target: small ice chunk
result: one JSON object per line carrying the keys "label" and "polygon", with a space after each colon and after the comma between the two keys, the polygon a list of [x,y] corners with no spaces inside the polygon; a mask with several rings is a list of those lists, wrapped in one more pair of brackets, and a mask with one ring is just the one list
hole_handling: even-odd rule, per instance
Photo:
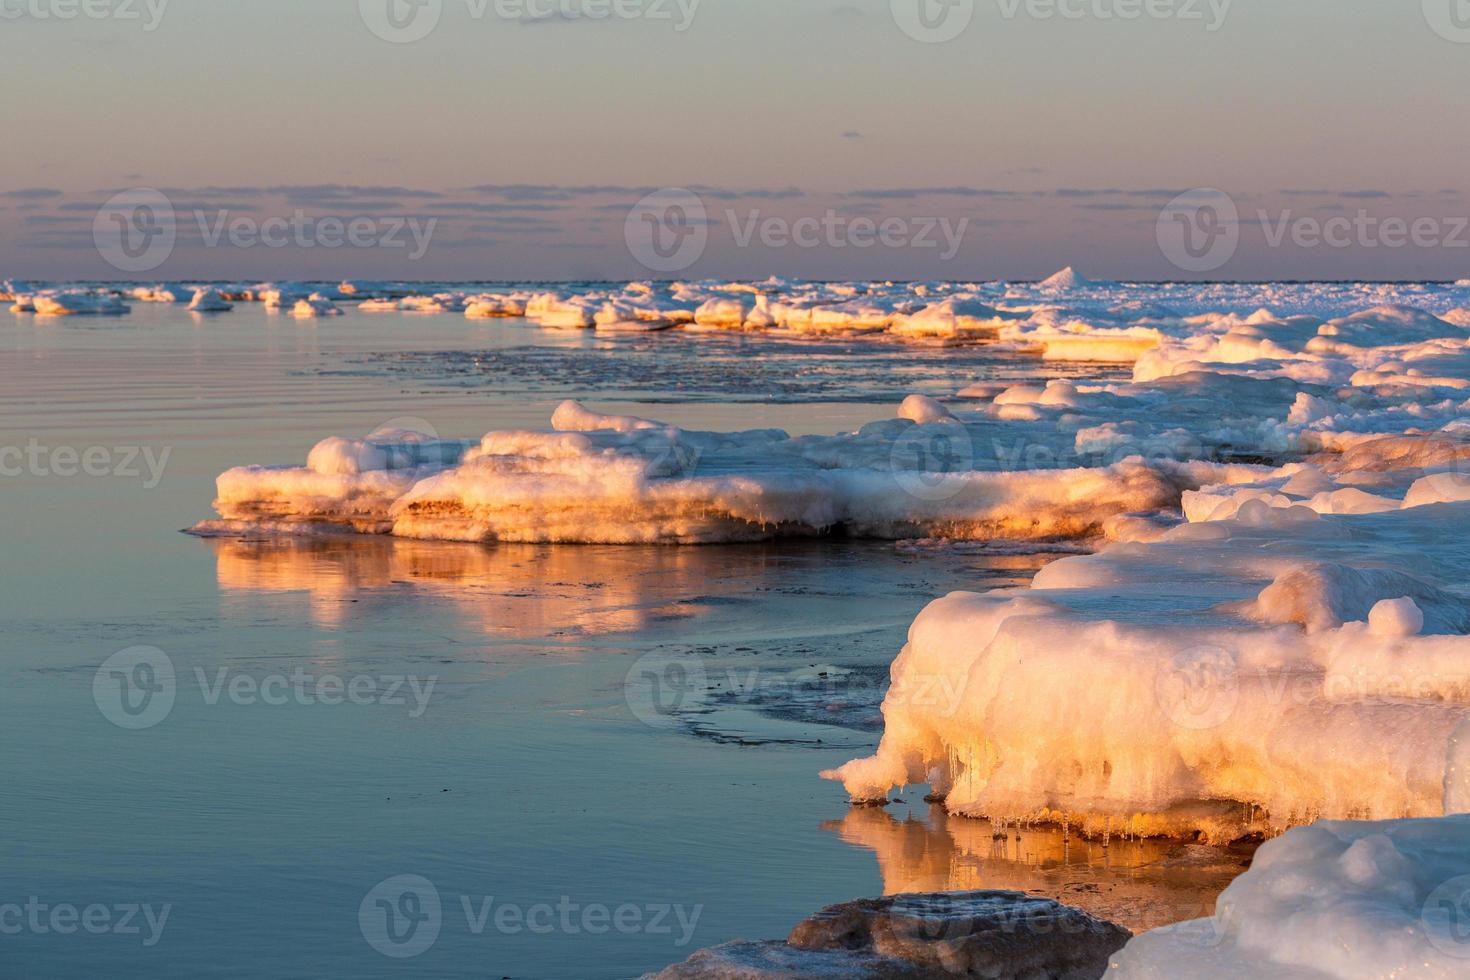
{"label": "small ice chunk", "polygon": [[1386,637],[1405,637],[1419,635],[1425,626],[1424,614],[1411,597],[1403,597],[1398,599],[1384,599],[1375,604],[1369,614],[1368,622],[1370,630],[1374,635]]}
{"label": "small ice chunk", "polygon": [[233,309],[233,305],[224,299],[219,290],[213,287],[203,287],[196,290],[189,305],[190,310],[198,312],[221,312]]}
{"label": "small ice chunk", "polygon": [[930,397],[918,394],[914,394],[907,397],[900,406],[898,417],[912,421],[918,424],[932,424],[958,421],[954,415],[938,401]]}

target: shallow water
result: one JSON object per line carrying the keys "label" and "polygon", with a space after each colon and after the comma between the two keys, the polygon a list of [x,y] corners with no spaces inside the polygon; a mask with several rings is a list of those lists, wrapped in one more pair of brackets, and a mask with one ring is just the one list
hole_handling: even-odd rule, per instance
{"label": "shallow water", "polygon": [[[400,418],[420,419],[445,436],[476,436],[492,428],[543,426],[561,397],[589,396],[596,406],[707,428],[784,427],[795,433],[838,431],[892,415],[894,396],[942,378],[948,356],[964,360],[951,389],[976,378],[1051,376],[1039,363],[979,353],[914,355],[915,377],[889,370],[904,351],[859,355],[837,342],[762,347],[767,370],[790,377],[814,349],[818,379],[800,396],[732,406],[729,385],[690,383],[672,404],[649,405],[650,385],[627,384],[642,353],[511,322],[373,313],[305,324],[246,305],[219,318],[140,303],[126,319],[0,320],[0,443],[32,454],[20,473],[0,479],[5,511],[0,707],[9,751],[0,756],[0,838],[5,856],[0,905],[169,909],[163,927],[95,935],[46,917],[0,944],[0,975],[21,977],[350,976],[613,978],[633,976],[735,936],[777,937],[820,906],[922,880],[926,887],[1051,887],[1015,870],[1056,863],[1053,848],[962,874],[934,871],[989,825],[901,821],[881,811],[849,811],[840,789],[815,773],[871,749],[886,670],[917,611],[938,594],[1022,583],[1047,558],[842,542],[703,548],[486,547],[378,539],[198,541],[177,531],[208,515],[215,474],[242,461],[296,462],[323,435],[362,435]],[[384,894],[404,914],[402,874],[431,881],[441,901],[437,939],[413,960],[361,928]],[[125,683],[98,665],[140,645],[175,670],[173,701],[121,701]],[[707,380],[698,339],[664,341],[663,371]],[[1107,888],[1117,868],[1064,857],[1070,880]],[[497,354],[467,375],[456,367],[474,351],[520,351],[517,369]],[[97,475],[68,475],[89,449]],[[578,371],[544,368],[574,350]],[[622,911],[622,930],[599,919]]]}

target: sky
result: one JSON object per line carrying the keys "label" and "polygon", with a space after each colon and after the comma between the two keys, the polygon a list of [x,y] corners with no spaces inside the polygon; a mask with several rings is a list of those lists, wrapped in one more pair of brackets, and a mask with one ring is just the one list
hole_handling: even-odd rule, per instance
{"label": "sky", "polygon": [[[1470,115],[1462,106],[1470,75],[1470,10],[1464,0],[491,0],[0,0],[0,130],[7,134],[0,177],[0,278],[214,279],[369,278],[509,280],[735,277],[1026,279],[1072,264],[1086,276],[1121,279],[1470,278]],[[675,271],[653,270],[635,242],[639,201],[668,189],[686,190],[698,204],[701,247]],[[172,213],[173,245],[159,264],[135,272],[108,251],[109,201],[122,192],[129,208],[140,190],[158,193]],[[1182,257],[1169,235],[1189,233],[1195,246]],[[1226,227],[1230,247],[1200,259]],[[1169,208],[1182,193],[1189,208],[1183,224]]]}

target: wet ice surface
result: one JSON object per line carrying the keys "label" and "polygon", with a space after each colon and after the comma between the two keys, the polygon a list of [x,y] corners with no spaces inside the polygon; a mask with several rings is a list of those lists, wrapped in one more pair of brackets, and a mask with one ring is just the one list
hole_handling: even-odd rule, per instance
{"label": "wet ice surface", "polygon": [[[349,359],[341,371],[382,376],[404,385],[427,388],[493,389],[499,394],[546,396],[573,392],[663,404],[696,401],[788,403],[897,401],[914,392],[946,396],[970,380],[1019,381],[1036,377],[1036,359],[981,346],[939,347],[855,339],[829,340],[781,338],[741,334],[661,334],[612,338],[574,337],[533,330],[539,342],[485,350],[380,353]],[[1127,376],[1117,365],[1057,365],[1048,376],[1108,380]],[[509,320],[505,329],[519,335],[527,328]]]}

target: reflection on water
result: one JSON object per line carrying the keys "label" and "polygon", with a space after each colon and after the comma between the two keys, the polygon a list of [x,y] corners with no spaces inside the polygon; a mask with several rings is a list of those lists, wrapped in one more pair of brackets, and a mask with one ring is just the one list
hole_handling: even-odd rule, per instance
{"label": "reflection on water", "polygon": [[853,808],[846,817],[821,825],[848,843],[875,852],[886,894],[975,889],[1009,889],[1051,897],[1137,931],[1214,914],[1216,896],[1248,866],[1250,850],[1212,848],[1154,840],[1113,840],[1108,844],[1067,836],[1058,828],[1008,826],[1001,829],[989,821],[950,816],[939,804],[930,804],[926,817],[895,818],[886,808]]}
{"label": "reflection on water", "polygon": [[[607,548],[572,549],[530,545],[487,547],[372,537],[305,539],[232,539],[208,541],[216,552],[218,582],[223,593],[299,592],[308,597],[312,621],[323,628],[338,624],[355,603],[396,596],[447,602],[464,622],[486,633],[512,635],[519,639],[584,636],[637,632],[658,622],[696,614],[699,596],[707,585],[710,569],[687,550],[661,549],[634,554]],[[728,576],[739,577],[766,563],[762,555],[729,556]]]}
{"label": "reflection on water", "polygon": [[957,575],[968,573],[988,588],[1023,584],[1053,555],[904,555],[889,546],[859,543],[822,549],[803,543],[700,548],[463,544],[384,537],[347,536],[201,539],[215,553],[219,586],[227,598],[262,593],[303,593],[315,626],[337,626],[355,605],[398,599],[444,602],[466,626],[485,633],[520,640],[630,634],[713,613],[733,614],[748,603],[778,603],[799,599],[806,605],[840,597],[902,600],[911,605],[937,579],[953,584]]}

